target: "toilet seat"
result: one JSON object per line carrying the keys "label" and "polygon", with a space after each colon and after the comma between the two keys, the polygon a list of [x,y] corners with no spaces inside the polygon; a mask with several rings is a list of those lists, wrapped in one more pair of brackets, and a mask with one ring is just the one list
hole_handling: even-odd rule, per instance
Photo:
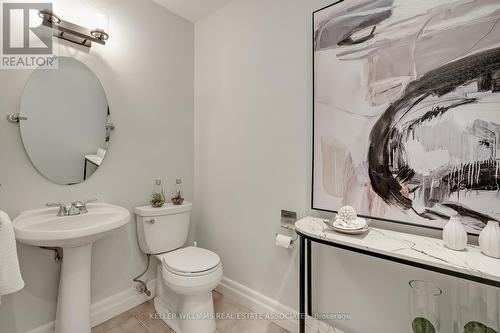
{"label": "toilet seat", "polygon": [[196,295],[205,291],[209,294],[218,285],[222,278],[223,270],[220,258],[216,253],[208,250],[196,247],[188,247],[178,249],[174,251],[155,256],[162,262],[162,266],[157,267],[162,277],[163,282],[171,289],[178,294],[183,295]]}
{"label": "toilet seat", "polygon": [[191,246],[191,247],[182,248],[159,256],[159,258],[162,262],[163,268],[173,274],[187,277],[208,275],[219,269],[220,257],[215,253],[205,249]]}
{"label": "toilet seat", "polygon": [[172,272],[164,267],[158,267],[158,269],[163,281],[167,286],[178,294],[183,295],[197,295],[201,293],[206,292],[210,294],[213,289],[218,285],[222,278],[223,270],[222,265],[220,262],[216,267],[208,271],[189,275]]}

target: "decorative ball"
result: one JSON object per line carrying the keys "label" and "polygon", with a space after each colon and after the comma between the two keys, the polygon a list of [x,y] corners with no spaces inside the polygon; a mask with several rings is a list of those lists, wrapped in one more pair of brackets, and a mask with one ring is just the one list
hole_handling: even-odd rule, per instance
{"label": "decorative ball", "polygon": [[349,222],[353,221],[357,219],[357,214],[354,208],[350,206],[345,206],[341,208],[340,207],[337,218],[338,218],[345,222]]}

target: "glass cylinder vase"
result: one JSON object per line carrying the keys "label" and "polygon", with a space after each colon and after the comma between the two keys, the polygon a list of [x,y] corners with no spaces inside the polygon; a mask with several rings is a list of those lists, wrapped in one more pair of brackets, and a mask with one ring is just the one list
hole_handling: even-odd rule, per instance
{"label": "glass cylinder vase", "polygon": [[453,305],[453,333],[496,333],[500,332],[500,293],[497,288],[489,287],[475,283],[457,280],[455,283],[452,301]]}
{"label": "glass cylinder vase", "polygon": [[409,332],[414,333],[435,333],[440,332],[441,324],[439,305],[443,291],[432,283],[418,280],[413,280],[409,282],[409,297],[410,319],[410,328]]}
{"label": "glass cylinder vase", "polygon": [[151,196],[150,202],[151,206],[155,208],[159,208],[163,206],[165,204],[166,200],[165,201],[165,196],[161,179],[156,179],[155,182],[155,186]]}

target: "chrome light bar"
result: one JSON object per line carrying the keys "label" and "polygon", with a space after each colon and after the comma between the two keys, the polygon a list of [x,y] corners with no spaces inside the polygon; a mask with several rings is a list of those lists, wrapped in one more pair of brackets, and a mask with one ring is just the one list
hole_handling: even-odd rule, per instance
{"label": "chrome light bar", "polygon": [[97,29],[91,30],[82,26],[63,20],[50,10],[39,10],[39,16],[42,20],[43,25],[54,30],[54,36],[86,47],[91,47],[93,42],[104,45],[109,38],[109,34],[101,29]]}

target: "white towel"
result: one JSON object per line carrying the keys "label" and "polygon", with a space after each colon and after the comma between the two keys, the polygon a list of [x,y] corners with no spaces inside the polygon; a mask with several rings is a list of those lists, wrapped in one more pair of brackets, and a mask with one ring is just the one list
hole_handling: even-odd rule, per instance
{"label": "white towel", "polygon": [[23,288],[25,285],[21,275],[17,253],[15,237],[12,223],[8,215],[0,210],[0,305],[1,303],[1,296],[4,295],[13,293]]}

